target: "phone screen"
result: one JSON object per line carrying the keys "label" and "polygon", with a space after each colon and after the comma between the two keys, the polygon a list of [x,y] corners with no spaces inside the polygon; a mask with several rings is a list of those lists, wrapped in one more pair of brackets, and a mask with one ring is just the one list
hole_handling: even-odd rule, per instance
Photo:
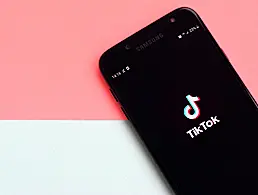
{"label": "phone screen", "polygon": [[192,11],[188,9],[179,9],[165,16],[118,44],[103,55],[100,64],[103,74],[127,115],[173,189],[179,194],[210,194],[258,194],[258,162],[257,158],[258,140],[258,117],[256,104],[232,67],[229,61],[217,44],[199,17]]}

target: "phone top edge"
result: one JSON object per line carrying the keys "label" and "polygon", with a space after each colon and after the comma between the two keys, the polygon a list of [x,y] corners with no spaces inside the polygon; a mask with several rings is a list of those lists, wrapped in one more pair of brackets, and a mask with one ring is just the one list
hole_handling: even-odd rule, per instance
{"label": "phone top edge", "polygon": [[118,47],[130,39],[136,36],[137,34],[142,33],[148,29],[149,28],[156,24],[160,21],[169,16],[173,14],[175,14],[180,11],[188,11],[195,15],[198,19],[203,25],[203,23],[200,17],[197,12],[193,9],[189,7],[187,7],[183,6],[185,7],[180,7],[166,14],[158,19],[157,19],[139,30],[132,34],[126,38],[122,40],[105,51],[101,56],[99,60],[99,68],[102,74],[103,75],[104,75],[105,67],[105,62],[107,57],[108,59],[109,53],[111,53]]}

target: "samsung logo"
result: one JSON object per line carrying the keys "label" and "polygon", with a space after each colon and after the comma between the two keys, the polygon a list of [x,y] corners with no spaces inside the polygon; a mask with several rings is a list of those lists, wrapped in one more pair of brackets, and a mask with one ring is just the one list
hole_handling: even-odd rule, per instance
{"label": "samsung logo", "polygon": [[165,36],[161,33],[159,33],[159,34],[152,38],[148,40],[142,44],[136,47],[137,52],[138,51],[141,51],[145,49],[154,43],[158,41],[164,37]]}

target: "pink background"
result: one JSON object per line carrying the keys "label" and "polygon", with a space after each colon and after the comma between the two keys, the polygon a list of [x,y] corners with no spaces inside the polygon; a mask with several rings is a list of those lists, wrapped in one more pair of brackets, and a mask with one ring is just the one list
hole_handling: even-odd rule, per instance
{"label": "pink background", "polygon": [[257,74],[258,70],[258,59],[257,55],[258,47],[258,17],[257,13],[258,1],[254,0],[237,1],[213,0],[132,0],[128,1],[122,0],[40,0],[1,0],[0,5],[0,119],[125,119],[109,92],[106,85],[101,78],[98,69],[98,59],[103,52],[114,44],[174,9],[181,6],[189,6],[197,11],[228,56],[239,74],[256,99],[258,98]]}

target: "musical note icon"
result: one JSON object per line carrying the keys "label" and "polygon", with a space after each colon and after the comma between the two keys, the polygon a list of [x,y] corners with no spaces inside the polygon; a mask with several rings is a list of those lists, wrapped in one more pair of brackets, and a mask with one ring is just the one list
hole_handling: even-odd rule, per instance
{"label": "musical note icon", "polygon": [[[200,100],[200,98],[198,97],[194,97],[190,95],[187,95],[186,98],[188,101],[190,105],[187,105],[184,109],[184,115],[189,119],[194,119],[198,118],[200,114],[200,110],[196,103],[194,103]],[[190,112],[193,108],[194,112],[193,114],[190,114]]]}

